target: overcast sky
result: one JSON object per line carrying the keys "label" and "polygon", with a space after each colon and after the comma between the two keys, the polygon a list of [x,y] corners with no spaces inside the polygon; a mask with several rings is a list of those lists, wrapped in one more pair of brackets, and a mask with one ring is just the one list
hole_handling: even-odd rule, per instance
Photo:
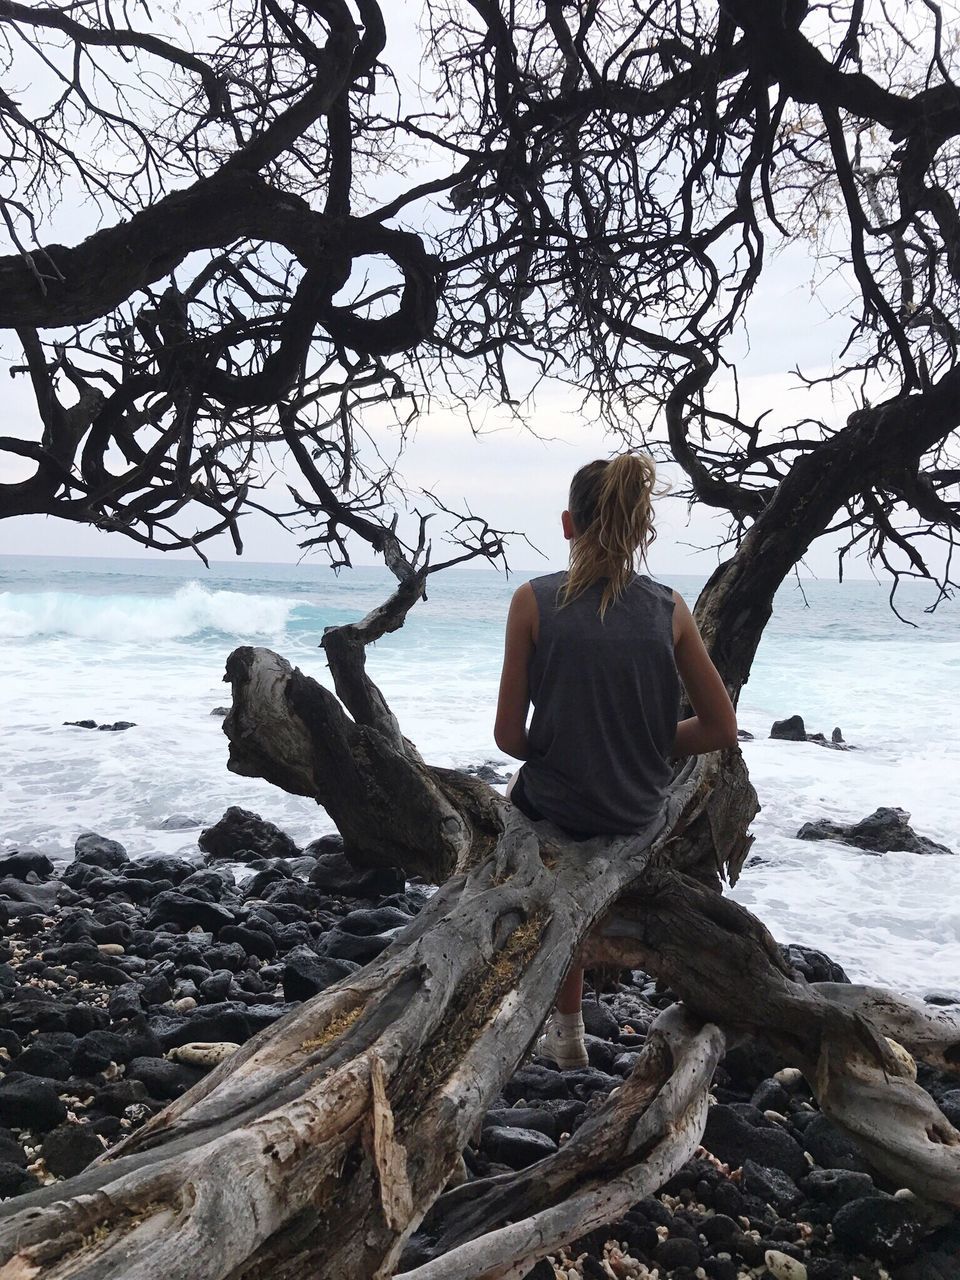
{"label": "overcast sky", "polygon": [[[550,387],[539,395],[527,432],[492,411],[480,436],[475,438],[465,417],[444,411],[422,417],[400,468],[409,490],[432,489],[450,506],[466,504],[496,527],[516,529],[545,554],[542,560],[521,540],[510,551],[511,564],[521,568],[563,564],[566,554],[558,522],[571,474],[586,461],[609,454],[615,446],[594,423],[583,420],[573,393]],[[801,243],[768,260],[766,272],[748,311],[749,330],[728,353],[738,361],[742,416],[746,419],[772,409],[771,421],[795,421],[809,415],[840,425],[852,406],[834,398],[829,388],[806,391],[792,370],[798,365],[809,375],[826,372],[850,325],[843,311],[854,304],[843,281],[833,276],[816,288],[810,283],[817,276],[811,246]],[[0,522],[0,554],[81,555],[136,557],[152,554],[121,536],[41,517],[20,517]],[[659,574],[708,572],[716,562],[717,519],[703,508],[689,513],[684,502],[664,498],[659,505],[658,538],[650,561]],[[295,538],[262,516],[252,515],[243,520],[245,554],[250,560],[292,562],[301,557]],[[36,410],[25,379],[6,380],[6,430],[36,436]],[[817,545],[810,554],[807,566],[818,575],[835,576],[835,548]],[[204,544],[212,560],[235,557],[228,537]],[[29,474],[16,461],[0,456],[0,482]],[[77,240],[90,231],[89,209],[67,219]],[[733,385],[718,378],[711,387],[711,402],[718,408]],[[403,47],[409,43],[409,4],[387,11],[392,20],[404,15]],[[357,562],[370,563],[370,554],[362,547]]]}
{"label": "overcast sky", "polygon": [[[575,394],[555,386],[539,393],[527,431],[492,410],[480,419],[484,429],[475,437],[465,416],[445,411],[422,416],[399,469],[410,490],[435,490],[449,506],[465,504],[497,527],[517,530],[545,553],[544,561],[519,540],[510,551],[511,564],[522,568],[563,564],[567,550],[558,529],[571,474],[586,461],[609,454],[616,446],[595,423],[583,419]],[[830,354],[849,322],[833,313],[845,298],[836,282],[827,293],[811,291],[808,248],[800,245],[772,261],[749,311],[749,343],[741,338],[740,381],[741,411],[745,420],[771,409],[771,418],[789,421],[812,415],[839,425],[852,407],[826,386],[807,391],[792,369],[799,364],[808,376],[827,371]],[[43,517],[20,517],[0,522],[0,554],[79,555],[134,557],[152,554],[124,537]],[[658,538],[651,561],[660,574],[707,572],[715,565],[719,518],[702,507],[689,512],[685,502],[669,498],[659,501]],[[257,561],[294,562],[302,556],[295,538],[264,517],[252,514],[242,522],[246,558]],[[6,416],[10,427],[34,422],[32,395],[23,379],[7,382]],[[819,576],[835,576],[835,547],[819,544],[812,549],[806,565]],[[234,559],[232,544],[226,537],[205,545],[211,559]],[[732,381],[719,378],[713,385],[712,402],[717,405],[732,392]],[[14,479],[14,467],[0,458],[0,479]],[[357,562],[371,563],[371,556],[361,547]],[[853,573],[866,574],[865,566],[849,565]]]}

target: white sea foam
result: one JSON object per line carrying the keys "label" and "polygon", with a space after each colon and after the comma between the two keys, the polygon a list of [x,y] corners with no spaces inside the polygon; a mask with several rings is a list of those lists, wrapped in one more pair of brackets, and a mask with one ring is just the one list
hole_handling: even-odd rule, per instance
{"label": "white sea foam", "polygon": [[[842,964],[852,978],[922,993],[934,988],[960,989],[960,856],[924,856],[904,852],[875,855],[832,841],[800,841],[795,836],[803,824],[821,816],[844,822],[856,821],[883,804],[907,809],[917,832],[960,852],[960,798],[948,780],[960,767],[960,745],[955,736],[940,734],[935,742],[900,741],[899,750],[876,734],[859,739],[859,750],[840,753],[811,744],[766,739],[744,744],[744,755],[763,808],[754,823],[755,847],[733,897],[761,917],[779,940],[817,947]],[[901,731],[909,729],[910,719],[901,705]]]}
{"label": "white sea foam", "polygon": [[[269,643],[319,680],[330,679],[318,645],[324,624],[365,613],[390,584],[359,573],[331,584],[308,569],[247,566],[219,573],[212,588],[151,566],[79,571],[61,560],[40,574],[0,563],[0,636],[4,635],[4,665],[0,680],[0,845],[31,845],[67,859],[79,831],[93,829],[122,841],[133,855],[195,849],[196,831],[161,831],[158,824],[172,813],[188,813],[209,825],[232,803],[259,811],[302,843],[333,828],[314,803],[226,770],[227,745],[212,709],[230,699],[222,681],[224,658],[237,643]],[[733,895],[760,915],[778,939],[821,947],[856,976],[915,991],[960,987],[960,857],[871,856],[837,844],[797,841],[798,827],[821,816],[854,822],[882,804],[909,809],[916,830],[960,852],[960,738],[954,696],[960,664],[954,621],[938,615],[911,633],[889,618],[882,592],[865,583],[840,590],[824,583],[807,611],[790,594],[779,602],[741,701],[739,722],[757,735],[743,750],[762,804],[753,857]],[[504,618],[512,586],[489,575],[441,574],[428,604],[369,652],[368,663],[409,736],[432,762],[454,766],[503,759],[491,739]],[[809,729],[827,733],[837,724],[857,750],[846,753],[766,738],[773,718],[804,714]],[[138,728],[117,734],[64,727],[62,721],[135,721]],[[690,599],[697,585],[681,584]]]}
{"label": "white sea foam", "polygon": [[281,635],[297,602],[277,597],[209,589],[195,580],[180,587],[174,594],[162,596],[112,594],[104,596],[58,591],[0,592],[0,637],[21,640],[37,637],[72,636],[87,640],[120,641],[188,639],[208,632],[223,635]]}

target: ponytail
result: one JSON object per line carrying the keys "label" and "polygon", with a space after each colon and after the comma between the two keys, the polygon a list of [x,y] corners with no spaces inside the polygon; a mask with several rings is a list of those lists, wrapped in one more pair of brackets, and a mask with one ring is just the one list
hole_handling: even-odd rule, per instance
{"label": "ponytail", "polygon": [[652,498],[655,492],[656,470],[652,458],[643,453],[625,453],[609,461],[599,460],[587,464],[575,474],[570,489],[569,508],[576,535],[571,548],[569,574],[560,594],[561,607],[573,601],[597,581],[606,579],[600,606],[601,619],[609,606],[621,597],[634,573],[637,558],[643,559],[656,534],[653,523]]}

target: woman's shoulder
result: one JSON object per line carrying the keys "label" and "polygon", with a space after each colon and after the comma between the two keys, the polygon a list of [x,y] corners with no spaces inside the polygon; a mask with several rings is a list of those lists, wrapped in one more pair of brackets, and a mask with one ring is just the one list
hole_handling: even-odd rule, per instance
{"label": "woman's shoulder", "polygon": [[531,579],[525,584],[533,589],[535,594],[545,590],[555,589],[562,585],[568,576],[566,570],[560,570],[546,575],[542,575]]}
{"label": "woman's shoulder", "polygon": [[636,589],[647,594],[665,605],[671,607],[678,602],[682,602],[682,599],[677,591],[672,587],[644,574],[636,574],[633,581]]}

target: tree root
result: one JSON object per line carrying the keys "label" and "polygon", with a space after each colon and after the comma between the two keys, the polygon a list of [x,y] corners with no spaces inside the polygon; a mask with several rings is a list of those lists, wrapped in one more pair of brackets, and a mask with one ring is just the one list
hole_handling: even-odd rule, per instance
{"label": "tree root", "polygon": [[960,1074],[960,1017],[955,1012],[879,988],[854,984],[813,983],[818,993],[840,1007],[861,1015],[874,1025],[886,1036],[900,1043],[917,1058],[942,1071]]}
{"label": "tree root", "polygon": [[688,878],[652,865],[627,897],[620,901],[583,948],[580,961],[642,968],[664,979],[689,1008],[720,1023],[727,1031],[758,1036],[782,1053],[786,1062],[801,1068],[824,1113],[857,1144],[871,1166],[898,1187],[906,1186],[930,1200],[960,1208],[960,1135],[916,1081],[915,1067],[888,1041],[888,1036],[942,1068],[956,1070],[960,1020],[891,993],[839,984],[808,984],[792,977],[768,931],[737,903],[716,897]]}
{"label": "tree root", "polygon": [[656,1019],[637,1065],[623,1086],[613,1091],[600,1113],[582,1125],[557,1154],[517,1173],[473,1183],[442,1197],[430,1219],[443,1227],[428,1251],[432,1259],[401,1273],[396,1280],[480,1280],[523,1276],[536,1261],[592,1230],[618,1218],[641,1198],[651,1194],[688,1160],[699,1145],[706,1119],[710,1083],[725,1046],[724,1035],[712,1024],[701,1026],[678,1005]]}

